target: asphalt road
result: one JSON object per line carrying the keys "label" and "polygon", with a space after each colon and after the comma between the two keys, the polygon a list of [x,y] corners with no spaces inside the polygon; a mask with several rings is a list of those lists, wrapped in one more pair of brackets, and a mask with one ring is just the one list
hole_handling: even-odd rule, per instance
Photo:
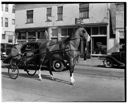
{"label": "asphalt road", "polygon": [[125,101],[125,84],[124,69],[106,68],[105,68],[101,66],[97,66],[92,62],[94,64],[83,63],[81,62],[77,65],[76,65],[74,74],[76,81],[75,85],[70,85],[70,80],[68,71],[58,72],[53,72],[55,80],[51,80],[48,71],[42,71],[42,76],[43,80],[41,81],[38,80],[38,76],[36,74],[34,77],[30,77],[22,70],[20,70],[20,74],[18,78],[15,80],[9,78],[7,73],[7,69],[6,68],[2,68],[2,101],[5,102],[13,101],[18,102],[79,102],[83,101],[81,102],[95,101],[93,102],[100,101]]}

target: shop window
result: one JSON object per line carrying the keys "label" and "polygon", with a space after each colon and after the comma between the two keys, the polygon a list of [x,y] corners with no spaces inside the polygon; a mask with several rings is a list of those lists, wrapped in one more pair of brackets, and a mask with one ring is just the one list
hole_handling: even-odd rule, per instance
{"label": "shop window", "polygon": [[26,39],[26,35],[25,32],[22,32],[18,34],[18,39]]}
{"label": "shop window", "polygon": [[27,10],[27,23],[33,23],[33,10]]}
{"label": "shop window", "polygon": [[107,38],[105,37],[93,37],[92,40],[92,54],[106,54],[107,52]]}
{"label": "shop window", "polygon": [[63,36],[67,36],[68,34],[68,29],[67,28],[63,28],[61,31],[61,35]]}
{"label": "shop window", "polygon": [[63,6],[59,6],[58,9],[57,16],[58,14],[58,21],[64,20],[63,19]]}
{"label": "shop window", "polygon": [[2,34],[2,39],[6,39],[6,35],[4,34]]}
{"label": "shop window", "polygon": [[58,36],[58,30],[56,29],[52,29],[52,36]]}
{"label": "shop window", "polygon": [[69,36],[74,34],[74,29],[72,28],[68,28],[68,34]]}
{"label": "shop window", "polygon": [[5,4],[5,12],[8,12],[8,4]]}
{"label": "shop window", "polygon": [[50,22],[51,22],[52,16],[52,8],[47,8],[47,21]]}
{"label": "shop window", "polygon": [[81,18],[85,18],[85,19],[89,18],[89,3],[80,3],[79,5],[80,17]]}
{"label": "shop window", "polygon": [[37,38],[40,39],[46,39],[46,38],[43,31],[39,32],[38,31],[38,35]]}
{"label": "shop window", "polygon": [[15,5],[13,5],[12,9],[12,13],[15,13]]}
{"label": "shop window", "polygon": [[5,18],[5,27],[8,27],[8,18]]}
{"label": "shop window", "polygon": [[36,39],[36,35],[35,32],[28,32],[28,39]]}
{"label": "shop window", "polygon": [[98,27],[92,27],[92,35],[98,35]]}
{"label": "shop window", "polygon": [[102,26],[101,28],[100,26],[100,34],[106,35],[107,33],[107,27],[106,26]]}
{"label": "shop window", "polygon": [[74,28],[62,28],[61,32],[62,36],[69,36],[75,34]]}

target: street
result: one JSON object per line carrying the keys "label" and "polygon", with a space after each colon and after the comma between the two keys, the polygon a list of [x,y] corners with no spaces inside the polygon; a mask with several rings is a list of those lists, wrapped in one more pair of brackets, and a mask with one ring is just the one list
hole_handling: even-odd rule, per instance
{"label": "street", "polygon": [[42,76],[43,80],[39,82],[37,74],[35,76],[31,77],[27,75],[27,73],[22,70],[20,70],[20,72],[19,76],[16,80],[10,79],[7,73],[7,68],[2,68],[2,101],[5,102],[9,101],[22,102],[76,102],[101,101],[125,101],[125,83],[124,70],[126,69],[114,68],[104,68],[101,61],[93,59],[89,60],[85,62],[81,61],[77,64],[75,68],[74,77],[76,81],[74,85],[70,85],[70,80],[69,73],[68,71],[58,72],[53,72],[55,80],[51,80],[50,76],[48,71],[42,71]]}

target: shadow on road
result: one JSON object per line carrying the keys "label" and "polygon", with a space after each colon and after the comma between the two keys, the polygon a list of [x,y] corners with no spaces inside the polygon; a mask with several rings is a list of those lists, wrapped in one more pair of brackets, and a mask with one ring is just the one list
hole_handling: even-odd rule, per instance
{"label": "shadow on road", "polygon": [[[42,79],[50,80],[53,81],[66,84],[71,85],[73,85],[68,81],[67,81],[57,78],[53,78],[53,79],[49,76],[51,75],[46,75],[42,74]],[[28,78],[33,78],[34,80],[38,80],[39,82],[38,75],[32,76],[27,75],[27,73],[19,73],[20,78],[21,77]],[[2,75],[5,75],[2,77],[11,78],[8,76],[8,72],[2,72]]]}

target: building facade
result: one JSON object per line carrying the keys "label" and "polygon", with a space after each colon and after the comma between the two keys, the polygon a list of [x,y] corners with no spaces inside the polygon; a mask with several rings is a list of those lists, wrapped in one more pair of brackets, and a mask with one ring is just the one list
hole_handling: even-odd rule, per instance
{"label": "building facade", "polygon": [[1,4],[2,15],[1,16],[1,27],[2,31],[1,34],[2,32],[1,36],[2,40],[1,38],[1,48],[5,50],[6,49],[6,45],[13,44],[15,43],[15,5],[13,4]]}
{"label": "building facade", "polygon": [[[89,44],[89,52],[93,55],[104,55],[119,50],[120,36],[121,33],[123,39],[124,34],[119,31],[124,31],[124,23],[122,23],[123,28],[119,25],[118,29],[117,26],[118,22],[114,22],[111,24],[111,21],[116,21],[121,19],[125,20],[124,19],[121,14],[116,12],[116,8],[110,8],[116,6],[116,4],[114,3],[74,3],[72,4],[24,4],[20,4],[16,5],[16,32],[17,42],[20,43],[33,40],[35,41],[41,39],[46,39],[45,34],[49,35],[49,39],[56,40],[54,41],[62,40],[75,32],[79,24],[81,24],[88,32],[91,37],[91,40]],[[111,26],[112,24],[112,30],[113,34],[111,34]],[[116,17],[117,13],[119,17],[117,19]],[[124,11],[123,9],[120,10]],[[120,4],[123,5],[125,4]],[[118,6],[120,9],[119,5]],[[123,13],[125,12],[120,12]]]}

